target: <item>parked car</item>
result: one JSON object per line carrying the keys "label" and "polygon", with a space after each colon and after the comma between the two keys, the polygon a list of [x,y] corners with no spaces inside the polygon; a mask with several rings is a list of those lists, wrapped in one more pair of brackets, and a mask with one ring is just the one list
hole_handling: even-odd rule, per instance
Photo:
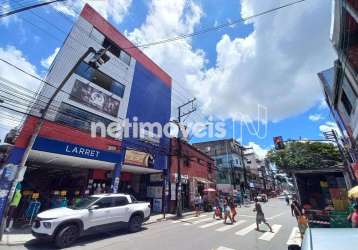
{"label": "parked car", "polygon": [[256,197],[258,201],[263,202],[267,202],[268,200],[267,195],[265,194],[258,194],[260,195],[256,195],[258,196]]}
{"label": "parked car", "polygon": [[86,197],[80,200],[75,206],[67,208],[66,207],[47,210],[38,214],[32,226],[32,233],[37,238],[44,239],[48,239],[54,242],[57,247],[62,248],[72,245],[80,236],[106,230],[111,230],[125,227],[130,232],[136,232],[140,230],[143,222],[150,218],[150,204],[145,202],[138,202],[133,196],[125,194],[103,194]]}
{"label": "parked car", "polygon": [[357,248],[358,238],[357,229],[351,228],[311,228],[307,229],[304,235],[302,246],[296,245],[289,245],[287,250],[338,250],[336,249],[343,250],[352,250]]}

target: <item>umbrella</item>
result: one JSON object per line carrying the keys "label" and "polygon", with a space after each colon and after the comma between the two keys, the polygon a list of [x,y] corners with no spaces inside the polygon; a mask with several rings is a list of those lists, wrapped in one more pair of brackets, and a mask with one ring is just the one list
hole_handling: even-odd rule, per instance
{"label": "umbrella", "polygon": [[206,192],[216,192],[216,190],[212,188],[207,188],[202,191]]}
{"label": "umbrella", "polygon": [[348,191],[348,197],[351,198],[358,198],[358,185],[352,188]]}

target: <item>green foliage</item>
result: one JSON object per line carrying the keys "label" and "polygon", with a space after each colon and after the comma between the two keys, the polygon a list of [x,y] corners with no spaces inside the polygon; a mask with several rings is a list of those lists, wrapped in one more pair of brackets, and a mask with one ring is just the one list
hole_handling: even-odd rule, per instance
{"label": "green foliage", "polygon": [[276,165],[279,169],[283,170],[306,169],[310,169],[325,168],[334,166],[342,163],[342,161],[338,148],[334,145],[330,143],[314,142],[289,142],[285,144],[285,148],[282,150],[278,150],[272,149],[268,152],[267,156],[270,161]]}

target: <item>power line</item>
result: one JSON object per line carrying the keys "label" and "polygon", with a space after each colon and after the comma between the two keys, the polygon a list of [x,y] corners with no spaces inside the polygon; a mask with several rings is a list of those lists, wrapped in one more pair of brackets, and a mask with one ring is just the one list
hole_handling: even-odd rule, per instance
{"label": "power line", "polygon": [[229,22],[226,22],[222,24],[216,26],[212,26],[201,30],[199,31],[181,35],[174,37],[148,43],[136,45],[129,47],[123,49],[129,49],[152,46],[166,43],[180,40],[196,36],[202,35],[209,32],[218,30],[240,23],[244,22],[251,19],[271,13],[276,11],[305,1],[306,0],[299,0],[297,1],[291,2],[268,10],[243,18]]}
{"label": "power line", "polygon": [[28,6],[21,8],[16,9],[8,12],[6,13],[0,14],[0,18],[6,17],[11,15],[19,13],[24,11],[29,10],[43,6],[51,4],[57,2],[66,1],[64,0],[55,0],[48,2],[44,2]]}

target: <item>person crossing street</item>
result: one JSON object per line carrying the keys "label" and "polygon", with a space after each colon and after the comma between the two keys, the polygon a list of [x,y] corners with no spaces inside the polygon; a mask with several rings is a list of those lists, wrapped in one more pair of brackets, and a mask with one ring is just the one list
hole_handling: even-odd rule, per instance
{"label": "person crossing street", "polygon": [[271,233],[272,232],[273,232],[272,228],[266,220],[261,205],[259,203],[257,198],[255,198],[255,207],[253,211],[256,212],[256,223],[257,227],[256,230],[259,231],[260,231],[259,226],[259,224],[263,223],[267,225],[269,228]]}

